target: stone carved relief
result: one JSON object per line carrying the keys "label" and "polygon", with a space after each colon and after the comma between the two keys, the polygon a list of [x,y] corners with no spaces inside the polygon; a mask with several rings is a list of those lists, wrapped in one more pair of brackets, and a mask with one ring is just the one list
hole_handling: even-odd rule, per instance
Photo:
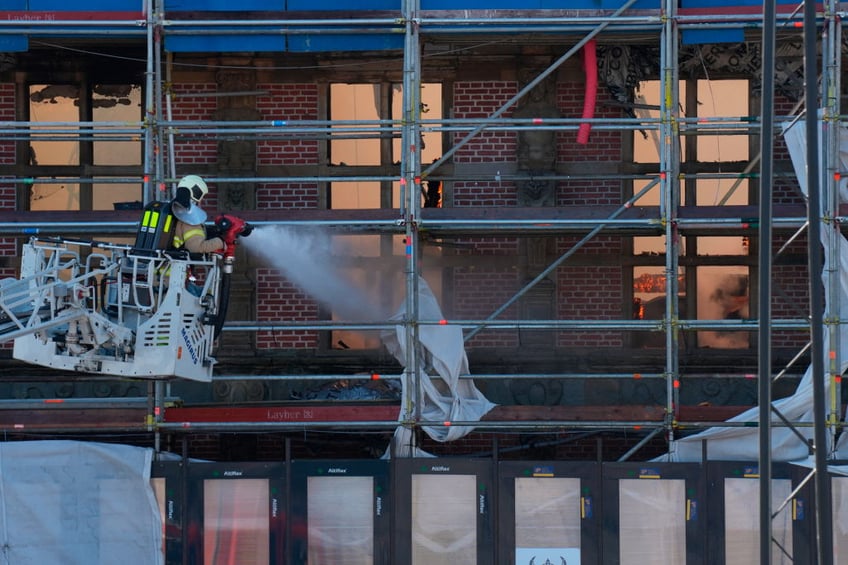
{"label": "stone carved relief", "polygon": [[[255,107],[255,95],[249,94],[255,90],[255,75],[253,71],[228,69],[217,73],[220,97],[214,117],[215,121],[261,121],[261,114]],[[218,172],[221,177],[251,177],[255,175],[257,154],[255,141],[242,139],[224,139],[218,141]],[[226,211],[244,210],[255,208],[255,183],[247,182],[218,183],[219,209]]]}
{"label": "stone carved relief", "polygon": [[[517,141],[517,205],[539,207],[556,205],[556,181],[550,177],[556,174],[557,157],[556,134],[553,130],[531,129],[519,130]],[[548,119],[562,117],[556,105],[556,76],[552,72],[523,97],[513,113],[513,117],[524,119]],[[541,320],[554,318],[556,295],[556,284],[548,278],[538,282],[524,294],[520,302],[520,317],[527,320]],[[523,405],[555,405],[561,402],[563,389],[560,383],[551,381],[539,381],[531,382],[516,380],[509,382],[509,389],[515,403]],[[543,238],[528,238],[523,242],[521,267],[522,275],[529,283],[550,263],[550,242]],[[555,333],[547,330],[525,330],[520,331],[519,338],[522,347],[547,349],[554,346]],[[519,73],[519,87],[522,89],[540,75],[542,69],[521,69]]]}
{"label": "stone carved relief", "polygon": [[[238,210],[256,210],[256,185],[257,149],[256,140],[232,137],[219,139],[218,145],[217,174],[223,178],[244,178],[244,182],[217,182],[219,211],[238,214]],[[214,115],[215,121],[234,122],[259,122],[263,116],[256,108],[256,72],[249,69],[250,61],[239,59],[232,64],[241,68],[230,68],[219,71],[216,76],[218,84],[218,108]],[[243,252],[242,259],[236,261],[235,270],[232,276],[228,314],[228,319],[249,319],[254,311],[255,293],[250,272],[253,268]],[[261,383],[235,381],[214,389],[216,401],[233,402],[244,400],[261,400],[266,394],[266,389]],[[253,352],[255,346],[253,333],[237,332],[221,335],[222,342],[228,351]]]}
{"label": "stone carved relief", "polygon": [[514,402],[519,405],[544,406],[552,406],[562,404],[563,388],[562,383],[558,381],[548,380],[537,380],[533,381],[519,380],[512,380],[510,383],[510,390],[512,394]]}
{"label": "stone carved relief", "polygon": [[214,400],[220,402],[232,403],[250,401],[258,401],[265,400],[267,395],[266,387],[264,383],[259,381],[223,381],[213,383],[213,392]]}
{"label": "stone carved relief", "polygon": [[[519,131],[517,152],[518,192],[518,203],[522,206],[552,206],[556,204],[556,180],[545,178],[551,176],[556,172],[557,155],[556,134],[553,130],[530,129]],[[556,105],[556,77],[553,72],[526,94],[513,113],[514,118],[560,118],[561,114]],[[519,85],[522,89],[542,72],[524,69],[519,72]]]}

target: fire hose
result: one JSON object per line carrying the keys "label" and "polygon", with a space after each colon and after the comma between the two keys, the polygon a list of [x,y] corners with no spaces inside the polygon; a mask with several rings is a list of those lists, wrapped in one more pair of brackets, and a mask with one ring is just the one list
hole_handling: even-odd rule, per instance
{"label": "fire hose", "polygon": [[233,215],[220,215],[214,223],[220,232],[225,245],[223,256],[223,265],[217,314],[214,320],[214,333],[215,339],[219,336],[224,324],[227,315],[236,244],[238,237],[247,237],[253,231],[253,226],[244,220]]}

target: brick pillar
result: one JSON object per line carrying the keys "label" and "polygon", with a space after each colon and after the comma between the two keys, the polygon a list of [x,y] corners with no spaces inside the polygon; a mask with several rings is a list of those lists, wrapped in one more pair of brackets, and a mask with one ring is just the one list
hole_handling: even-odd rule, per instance
{"label": "brick pillar", "polygon": [[[233,139],[219,139],[217,147],[217,176],[224,178],[246,178],[243,182],[218,182],[218,207],[221,212],[239,215],[239,211],[256,209],[256,174],[257,150],[255,140]],[[215,121],[261,121],[261,114],[256,108],[256,79],[254,70],[228,69],[218,72],[217,80],[219,90],[218,107],[214,117]],[[227,320],[251,320],[255,311],[255,289],[252,281],[256,279],[254,266],[247,263],[243,253],[237,251],[235,264],[231,279]],[[256,382],[228,381],[225,386],[215,387],[216,399],[235,402],[243,399],[260,400],[264,397],[264,384]],[[247,332],[228,332],[222,334],[220,347],[228,356],[241,355],[253,356],[255,349],[255,334]],[[244,58],[221,61],[224,66],[248,68],[251,60]]]}

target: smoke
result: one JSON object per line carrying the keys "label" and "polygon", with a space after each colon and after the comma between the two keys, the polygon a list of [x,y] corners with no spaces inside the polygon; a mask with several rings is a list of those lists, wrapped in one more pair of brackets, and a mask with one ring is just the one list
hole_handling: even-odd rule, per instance
{"label": "smoke", "polygon": [[[711,320],[741,320],[749,318],[748,274],[743,271],[737,272],[731,267],[707,267],[699,269],[698,319]],[[702,347],[737,349],[749,347],[751,332],[729,330],[731,331],[701,331],[698,335],[698,344]]]}
{"label": "smoke", "polygon": [[380,318],[379,310],[365,291],[336,267],[342,260],[331,253],[331,237],[316,228],[294,228],[282,226],[262,226],[255,228],[249,237],[241,239],[239,243],[252,253],[262,258],[264,263],[278,270],[293,284],[318,302],[332,310],[335,315],[344,320],[357,322],[374,321]]}

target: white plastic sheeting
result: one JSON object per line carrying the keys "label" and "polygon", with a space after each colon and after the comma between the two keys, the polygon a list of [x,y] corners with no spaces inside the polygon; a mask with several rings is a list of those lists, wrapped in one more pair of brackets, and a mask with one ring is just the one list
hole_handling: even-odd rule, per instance
{"label": "white plastic sheeting", "polygon": [[[707,459],[742,460],[757,460],[759,433],[757,428],[727,427],[718,426],[673,442],[669,454],[661,458],[676,461],[700,461],[702,457],[702,441],[708,441]],[[848,318],[848,241],[830,225],[821,230],[823,249],[835,249],[835,254],[825,253],[822,278],[825,290],[826,312],[838,309],[837,315],[841,321]],[[776,409],[791,422],[814,422],[812,368],[808,367],[794,395],[772,402]],[[800,187],[804,195],[808,195],[805,124],[802,120],[784,125],[783,133]],[[775,426],[772,430],[772,460],[777,461],[793,461],[806,459],[809,454],[808,445],[787,427]],[[848,367],[848,344],[844,338],[838,339],[838,343],[832,343],[830,327],[825,326],[823,334],[824,352],[824,367],[829,368],[828,351],[834,348],[840,363],[838,370],[841,375]],[[848,129],[840,126],[839,135],[840,170],[848,169]],[[732,422],[759,421],[759,407],[748,410],[728,421]],[[838,441],[836,457],[848,457],[844,433]],[[839,202],[848,202],[848,189],[844,180],[839,186]],[[812,437],[813,427],[796,428],[800,434],[808,439]],[[830,397],[830,378],[825,378],[826,398]],[[826,152],[820,149],[819,171],[824,170],[821,158]],[[837,296],[830,295],[829,288],[837,288]],[[824,148],[823,135],[820,135],[819,147]],[[772,415],[772,421],[779,422],[776,416]],[[838,264],[831,264],[834,257]],[[825,131],[823,125],[818,131]]]}
{"label": "white plastic sheeting", "polygon": [[[416,399],[420,398],[420,420],[432,422],[478,421],[495,406],[476,387],[471,379],[460,379],[459,375],[469,373],[468,363],[461,326],[446,324],[423,324],[418,327],[420,348],[419,357],[422,361],[416,380],[409,369],[401,376],[403,399],[398,421],[405,421],[416,417]],[[418,278],[418,298],[419,320],[438,321],[443,319],[441,309],[429,286],[423,278]],[[397,325],[394,331],[383,332],[382,342],[402,365],[406,365],[407,341],[404,325]],[[473,430],[471,426],[452,426],[423,426],[424,431],[437,442],[448,442],[461,438]],[[410,446],[410,430],[402,426],[395,433],[391,454],[399,457],[424,456],[429,455]],[[392,320],[403,320],[406,315],[406,308],[403,304]],[[417,379],[421,392],[418,396],[415,389]],[[436,380],[431,377],[431,372],[435,372]]]}
{"label": "white plastic sheeting", "polygon": [[7,564],[80,565],[84,564],[159,565],[163,563],[161,518],[149,480],[153,450],[129,446],[68,441],[0,442],[0,531],[3,535],[0,562]]}

